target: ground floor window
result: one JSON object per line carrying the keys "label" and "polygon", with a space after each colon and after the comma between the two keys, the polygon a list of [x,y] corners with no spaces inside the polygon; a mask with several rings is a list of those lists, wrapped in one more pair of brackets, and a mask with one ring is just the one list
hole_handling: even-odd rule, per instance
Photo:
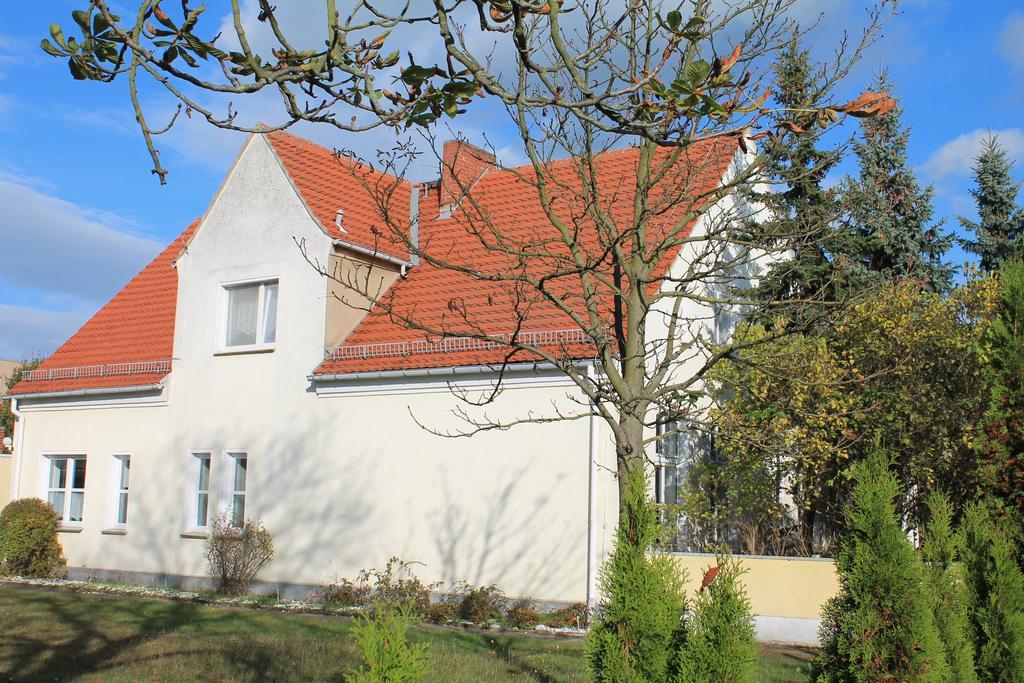
{"label": "ground floor window", "polygon": [[127,521],[129,481],[130,471],[130,454],[117,454],[112,456],[111,463],[111,489],[112,493],[111,518],[111,525],[116,528],[125,528]]}
{"label": "ground floor window", "polygon": [[243,452],[229,452],[227,462],[229,469],[229,477],[228,504],[230,508],[230,517],[232,525],[240,527],[244,525],[246,509],[248,462],[247,454]]}
{"label": "ground floor window", "polygon": [[86,477],[86,458],[82,456],[50,456],[48,464],[49,468],[47,492],[47,498],[64,526],[81,526],[83,519],[84,496]]}
{"label": "ground floor window", "polygon": [[190,526],[199,530],[207,529],[209,517],[211,458],[210,453],[192,453],[190,465],[191,487],[189,518]]}
{"label": "ground floor window", "polygon": [[682,490],[684,483],[685,469],[688,458],[686,443],[690,435],[685,430],[685,424],[680,420],[661,420],[658,425],[657,454],[654,488],[655,502],[660,505],[679,505],[682,500]]}

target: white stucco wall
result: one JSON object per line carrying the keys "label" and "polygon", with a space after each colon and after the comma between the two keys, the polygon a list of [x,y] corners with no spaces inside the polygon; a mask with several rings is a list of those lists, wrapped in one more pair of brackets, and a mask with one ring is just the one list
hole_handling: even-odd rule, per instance
{"label": "white stucco wall", "polygon": [[[582,600],[586,595],[588,420],[525,426],[455,439],[432,435],[415,422],[442,429],[459,427],[450,413],[458,401],[437,379],[409,394],[388,391],[318,396],[306,377],[323,357],[326,282],[304,259],[295,241],[304,241],[309,253],[325,262],[332,246],[295,194],[268,145],[257,136],[247,146],[179,264],[179,288],[173,371],[163,396],[135,406],[91,407],[92,401],[55,410],[26,401],[17,496],[44,496],[45,454],[86,454],[88,465],[83,530],[60,535],[70,567],[202,577],[206,570],[203,539],[185,537],[189,451],[212,452],[214,502],[227,472],[224,450],[245,450],[249,459],[247,515],[260,518],[275,536],[276,558],[259,576],[264,580],[315,585],[354,575],[364,567],[381,567],[391,555],[424,564],[417,571],[425,580],[495,583],[509,594],[547,600]],[[279,279],[278,338],[272,353],[216,354],[221,283],[254,278]],[[563,380],[510,388],[487,412],[492,416],[519,416],[568,400],[576,391]],[[111,491],[107,469],[113,451],[132,453],[128,523],[125,535],[104,534]],[[616,517],[613,454],[602,432],[601,555],[605,554]]]}

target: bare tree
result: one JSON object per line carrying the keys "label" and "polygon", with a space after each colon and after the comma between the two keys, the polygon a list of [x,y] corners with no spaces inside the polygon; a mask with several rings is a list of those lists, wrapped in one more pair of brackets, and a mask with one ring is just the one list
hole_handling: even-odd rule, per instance
{"label": "bare tree", "polygon": [[[241,124],[233,104],[219,112],[203,104],[204,95],[252,96],[266,91],[280,95],[283,120],[270,128],[285,128],[303,120],[355,132],[377,127],[414,128],[431,140],[442,117],[455,117],[480,98],[499,102],[530,163],[509,172],[537,215],[522,224],[497,219],[490,198],[448,160],[447,230],[417,237],[407,213],[392,210],[414,153],[410,143],[382,152],[372,163],[339,156],[373,197],[382,225],[381,243],[407,251],[421,266],[468,283],[482,300],[450,299],[441,314],[408,307],[367,268],[342,279],[371,316],[384,316],[431,338],[464,338],[504,350],[500,373],[517,360],[545,361],[570,377],[587,400],[573,412],[558,410],[510,421],[482,419],[463,410],[469,433],[527,422],[571,419],[596,413],[608,424],[615,441],[620,490],[632,468],[643,467],[655,424],[666,415],[699,422],[707,400],[703,384],[710,368],[742,347],[721,333],[725,318],[771,304],[751,297],[748,284],[764,259],[785,256],[764,250],[769,241],[757,231],[758,205],[744,199],[744,189],[759,181],[764,162],[754,143],[759,138],[821,133],[848,115],[873,116],[893,106],[884,93],[867,93],[841,106],[818,100],[779,116],[767,86],[774,57],[800,28],[792,18],[796,0],[581,1],[572,5],[558,0],[456,0],[398,4],[354,0],[344,13],[327,0],[324,43],[309,49],[290,40],[270,0],[258,0],[259,16],[274,38],[271,50],[253,48],[240,0],[231,0],[231,36],[214,35],[187,0],[169,12],[156,0],[144,0],[129,20],[115,16],[106,0],[92,0],[87,10],[73,14],[82,36],[71,40],[55,25],[43,50],[67,58],[73,77],[108,82],[127,77],[131,102],[161,183],[166,179],[153,139],[175,124],[152,128],[143,109],[138,82],[144,78],[173,95],[182,111],[224,129],[267,131]],[[880,0],[868,9],[862,32],[835,45],[816,96],[826,99],[879,32],[894,2]],[[437,41],[444,58],[426,66],[394,49],[413,31]],[[578,334],[542,344],[530,333],[532,320],[557,318]],[[465,401],[486,405],[500,393],[501,381],[484,396],[463,394]],[[588,372],[580,360],[591,359],[598,372]],[[388,175],[361,173],[368,164]]]}

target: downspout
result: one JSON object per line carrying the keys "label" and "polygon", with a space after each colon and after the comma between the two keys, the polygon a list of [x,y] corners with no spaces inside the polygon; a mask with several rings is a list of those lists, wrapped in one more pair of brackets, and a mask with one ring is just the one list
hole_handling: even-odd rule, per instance
{"label": "downspout", "polygon": [[14,433],[12,436],[14,440],[14,447],[13,451],[14,463],[14,469],[10,489],[10,496],[11,500],[16,500],[19,496],[21,468],[25,425],[24,418],[24,414],[18,410],[18,398],[11,397],[10,410],[15,419]]}
{"label": "downspout", "polygon": [[[597,485],[598,437],[600,424],[596,406],[592,406],[589,421],[588,467],[588,508],[587,531],[587,584],[586,601],[588,609],[592,612],[597,607],[597,524],[598,510]],[[596,384],[596,372],[595,363],[591,362],[587,367],[587,376],[592,384]]]}

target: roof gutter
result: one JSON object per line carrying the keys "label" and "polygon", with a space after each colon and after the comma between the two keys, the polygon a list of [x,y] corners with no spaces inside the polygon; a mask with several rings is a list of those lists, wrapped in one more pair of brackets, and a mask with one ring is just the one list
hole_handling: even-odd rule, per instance
{"label": "roof gutter", "polygon": [[[553,363],[545,362],[508,364],[506,365],[479,365],[448,367],[390,370],[328,374],[311,374],[306,378],[313,383],[348,381],[399,379],[440,378],[455,378],[464,376],[503,372],[512,372],[516,373],[559,370]],[[591,362],[587,360],[574,361],[581,366]]]}
{"label": "roof gutter", "polygon": [[389,263],[396,265],[401,267],[403,277],[407,269],[414,264],[411,262],[382,252],[357,245],[347,241],[334,239],[332,242],[333,246],[345,249]]}
{"label": "roof gutter", "polygon": [[21,394],[10,397],[13,399],[57,398],[115,394],[124,393],[141,393],[150,391],[163,389],[162,383],[151,384],[123,387],[114,387],[70,390]]}

